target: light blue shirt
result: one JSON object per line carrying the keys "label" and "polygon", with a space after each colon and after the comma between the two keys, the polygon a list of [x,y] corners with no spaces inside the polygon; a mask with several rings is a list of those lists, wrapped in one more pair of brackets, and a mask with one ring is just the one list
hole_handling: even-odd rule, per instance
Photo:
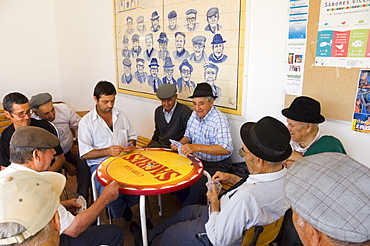
{"label": "light blue shirt", "polygon": [[194,110],[187,124],[187,128],[184,135],[186,137],[190,140],[192,144],[213,145],[219,145],[230,152],[228,155],[216,156],[199,152],[192,153],[200,159],[204,161],[215,162],[221,161],[231,156],[233,151],[233,147],[230,128],[230,124],[228,118],[221,112],[217,108],[213,107],[212,108],[205,117],[201,119],[197,116]]}
{"label": "light blue shirt", "polygon": [[168,112],[164,109],[166,108],[163,108],[163,112],[166,122],[169,123],[172,117],[172,116],[177,104],[177,102],[175,102],[175,104],[171,110],[172,111]]}

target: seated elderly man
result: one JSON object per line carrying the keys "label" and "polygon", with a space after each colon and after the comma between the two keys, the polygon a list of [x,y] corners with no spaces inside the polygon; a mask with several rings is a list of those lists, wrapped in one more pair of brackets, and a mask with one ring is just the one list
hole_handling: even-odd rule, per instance
{"label": "seated elderly man", "polygon": [[[282,113],[287,119],[287,127],[291,136],[291,145],[293,149],[292,155],[288,159],[285,164],[288,168],[297,160],[305,156],[313,155],[318,153],[329,152],[333,152],[346,153],[346,152],[340,140],[332,136],[326,135],[321,133],[318,125],[326,120],[321,114],[321,107],[319,102],[309,97],[301,96],[294,99],[289,108],[283,109]],[[297,233],[294,228],[291,218],[292,214],[291,210],[288,210],[284,220],[280,245],[289,246],[297,246],[302,245]]]}
{"label": "seated elderly man", "polygon": [[[81,206],[73,199],[62,201],[58,207],[58,211],[60,223],[60,245],[76,246],[85,245],[111,245],[122,246],[124,240],[122,228],[114,225],[90,226],[92,225],[108,203],[116,199],[119,193],[119,187],[117,183],[112,183],[104,188],[102,195],[87,209],[74,216],[66,210],[74,211]],[[4,170],[0,172],[0,178],[6,175],[19,171],[24,171],[36,173],[48,170],[52,158],[55,153],[54,147],[59,145],[60,141],[56,136],[45,130],[39,127],[27,126],[20,126],[14,133],[10,142],[10,158],[11,164]],[[25,206],[24,208],[27,212],[30,208]]]}
{"label": "seated elderly man", "polygon": [[[65,160],[64,166],[66,167],[70,166],[74,167],[74,172],[68,174],[74,175],[77,168],[77,193],[83,196],[87,201],[88,199],[90,179],[90,170],[86,163],[86,160],[79,158],[78,153],[78,145],[77,140],[74,140],[74,135],[77,136],[78,128],[78,124],[81,118],[80,116],[67,105],[62,103],[53,104],[52,97],[49,93],[39,93],[39,94],[32,96],[30,102],[30,106],[34,111],[31,117],[37,119],[45,120],[52,123],[56,128],[58,132],[58,137],[60,140],[60,146],[62,147]],[[71,129],[75,131],[73,133]]]}
{"label": "seated elderly man", "polygon": [[[233,149],[229,119],[214,106],[214,102],[217,97],[213,94],[211,86],[206,83],[199,83],[193,93],[189,98],[191,98],[194,106],[194,110],[188,121],[184,137],[179,141],[182,145],[181,150],[185,155],[192,154],[202,160],[205,169],[211,176],[217,171],[230,172],[232,167],[231,156]],[[206,188],[204,184],[207,178],[203,177],[200,180],[190,187],[189,192],[185,190],[175,193],[184,206],[194,204],[206,203]],[[171,148],[176,151],[179,148],[172,144]]]}
{"label": "seated elderly man", "polygon": [[285,178],[285,188],[286,198],[291,206],[293,211],[293,222],[304,245],[311,246],[370,246],[370,169],[346,155],[339,153],[323,153],[299,159],[289,170]]}
{"label": "seated elderly man", "polygon": [[[281,218],[289,207],[284,195],[284,177],[286,170],[283,165],[283,161],[290,156],[291,152],[289,132],[283,123],[271,117],[264,117],[256,123],[250,122],[246,123],[241,127],[240,134],[244,144],[243,149],[244,157],[250,173],[249,177],[243,179],[233,174],[218,172],[211,179],[233,184],[231,188],[219,197],[219,193],[214,185],[207,193],[210,205],[194,205],[186,206],[175,215],[153,229],[149,231],[148,237],[152,246],[161,245],[240,245],[243,238],[244,231],[256,225],[264,225],[269,224]],[[138,243],[140,235],[140,227],[133,221],[130,228]]]}
{"label": "seated elderly man", "polygon": [[320,103],[314,99],[305,96],[301,96],[294,99],[289,108],[282,109],[282,113],[287,119],[287,127],[291,135],[291,144],[293,149],[292,156],[287,161],[288,167],[295,161],[305,156],[326,152],[337,152],[347,154],[340,140],[332,136],[322,134],[319,129],[319,124],[324,122],[325,118],[320,114],[321,108]]}
{"label": "seated elderly man", "polygon": [[0,184],[0,245],[25,245],[29,246],[42,245],[59,245],[59,232],[60,224],[57,210],[59,202],[59,197],[63,190],[66,180],[64,176],[55,172],[48,172],[36,173],[24,171],[19,171],[0,177]]}
{"label": "seated elderly man", "polygon": [[157,89],[156,95],[161,101],[161,106],[158,106],[155,111],[155,130],[151,140],[148,144],[149,147],[159,147],[170,148],[170,143],[169,138],[177,141],[181,139],[184,135],[187,123],[190,116],[192,112],[190,108],[187,106],[178,102],[177,101],[177,90],[175,84],[168,84],[163,84]]}

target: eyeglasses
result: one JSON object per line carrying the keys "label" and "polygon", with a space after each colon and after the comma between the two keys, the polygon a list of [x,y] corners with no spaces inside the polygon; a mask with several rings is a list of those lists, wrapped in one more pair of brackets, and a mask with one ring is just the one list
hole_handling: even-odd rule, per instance
{"label": "eyeglasses", "polygon": [[202,43],[197,43],[193,44],[194,47],[199,48],[203,48],[204,46],[204,44]]}
{"label": "eyeglasses", "polygon": [[12,114],[18,117],[19,118],[23,118],[27,115],[31,115],[33,112],[33,110],[31,109],[29,109],[25,112],[23,112],[16,114],[12,112]]}
{"label": "eyeglasses", "polygon": [[246,153],[243,148],[240,148],[238,152],[240,156],[240,157],[244,158],[246,154]]}
{"label": "eyeglasses", "polygon": [[191,72],[192,71],[183,69],[182,68],[181,73],[186,74],[191,74]]}

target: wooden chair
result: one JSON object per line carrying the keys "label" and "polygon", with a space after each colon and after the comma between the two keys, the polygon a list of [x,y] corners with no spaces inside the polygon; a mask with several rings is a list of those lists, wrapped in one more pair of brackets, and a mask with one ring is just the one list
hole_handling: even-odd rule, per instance
{"label": "wooden chair", "polygon": [[2,110],[2,105],[0,105],[0,134],[10,125],[12,124],[12,121],[8,118],[6,116],[3,109]]}
{"label": "wooden chair", "polygon": [[254,226],[247,230],[245,232],[241,246],[264,246],[268,245],[273,242],[273,241],[277,236],[279,232],[283,222],[284,216],[282,217],[276,221],[270,224],[262,226]]}

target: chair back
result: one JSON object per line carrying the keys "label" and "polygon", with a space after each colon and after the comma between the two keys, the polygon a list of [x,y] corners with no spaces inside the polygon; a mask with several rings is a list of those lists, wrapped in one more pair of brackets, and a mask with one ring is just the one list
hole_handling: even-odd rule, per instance
{"label": "chair back", "polygon": [[279,232],[283,222],[284,216],[282,217],[276,221],[270,224],[262,226],[254,226],[247,230],[245,232],[241,246],[265,246],[270,244],[277,236]]}

